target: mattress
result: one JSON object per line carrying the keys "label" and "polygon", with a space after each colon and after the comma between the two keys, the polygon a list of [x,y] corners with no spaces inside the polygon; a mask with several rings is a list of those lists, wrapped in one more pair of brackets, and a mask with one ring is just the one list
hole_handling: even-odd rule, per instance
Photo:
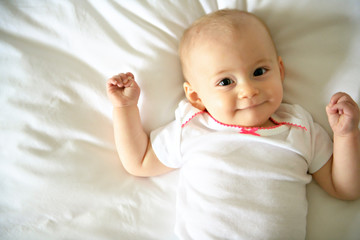
{"label": "mattress", "polygon": [[[178,103],[184,96],[182,85],[183,81],[177,51],[179,40],[184,30],[197,18],[207,13],[225,8],[235,8],[253,12],[267,23],[285,65],[284,102],[300,104],[311,113],[315,120],[332,135],[324,109],[334,92],[345,91],[360,105],[360,2],[356,0],[303,1],[243,0],[128,1],[122,0],[85,1],[55,0],[33,1],[16,0],[0,2],[0,162],[0,239],[176,239],[174,233],[176,194],[178,171],[154,178],[140,178],[129,175],[124,169],[117,155],[113,136],[112,107],[106,95],[106,79],[120,72],[133,72],[142,90],[139,105],[143,124],[147,133],[174,119],[174,111]],[[306,190],[309,203],[307,231],[307,240],[332,239],[360,239],[360,201],[341,201],[328,196],[315,182],[311,182]]]}

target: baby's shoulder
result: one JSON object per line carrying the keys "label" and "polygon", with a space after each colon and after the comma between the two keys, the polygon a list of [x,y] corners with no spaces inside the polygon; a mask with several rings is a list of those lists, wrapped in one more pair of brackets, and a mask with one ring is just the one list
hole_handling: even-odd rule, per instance
{"label": "baby's shoulder", "polygon": [[183,99],[183,100],[179,102],[177,109],[175,111],[175,119],[183,126],[185,125],[196,116],[204,112],[192,106],[190,102],[186,99]]}

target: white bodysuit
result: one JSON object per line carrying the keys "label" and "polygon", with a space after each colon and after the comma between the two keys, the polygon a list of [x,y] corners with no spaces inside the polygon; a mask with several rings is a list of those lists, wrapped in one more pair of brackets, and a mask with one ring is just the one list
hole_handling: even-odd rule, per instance
{"label": "white bodysuit", "polygon": [[314,123],[309,113],[297,105],[282,104],[276,113],[272,115],[271,119],[277,126],[266,128],[243,128],[239,126],[220,123],[205,111],[201,111],[193,107],[187,100],[182,100],[176,112],[176,119],[166,126],[151,133],[152,146],[159,160],[168,167],[181,168],[178,189],[176,211],[177,215],[175,231],[180,239],[257,239],[305,239],[307,207],[306,186],[311,180],[311,175],[322,167],[332,155],[332,142],[327,133],[318,125]]}

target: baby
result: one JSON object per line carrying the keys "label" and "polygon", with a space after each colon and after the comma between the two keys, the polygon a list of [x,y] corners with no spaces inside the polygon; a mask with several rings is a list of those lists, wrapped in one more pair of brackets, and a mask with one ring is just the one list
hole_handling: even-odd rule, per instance
{"label": "baby", "polygon": [[346,93],[336,93],[331,99],[326,111],[334,136],[334,144],[324,130],[313,121],[309,113],[299,106],[282,103],[284,74],[284,65],[265,24],[253,14],[237,10],[220,10],[199,19],[186,30],[180,44],[179,52],[185,82],[184,87],[186,99],[181,101],[175,113],[176,119],[164,127],[152,132],[150,138],[143,130],[137,105],[140,91],[132,73],[122,73],[109,79],[107,85],[107,92],[113,107],[114,132],[118,154],[126,170],[136,176],[155,176],[180,168],[177,202],[176,233],[180,239],[304,239],[306,234],[306,217],[307,211],[306,188],[312,176],[325,191],[336,198],[350,200],[360,198],[360,152],[359,107]]}

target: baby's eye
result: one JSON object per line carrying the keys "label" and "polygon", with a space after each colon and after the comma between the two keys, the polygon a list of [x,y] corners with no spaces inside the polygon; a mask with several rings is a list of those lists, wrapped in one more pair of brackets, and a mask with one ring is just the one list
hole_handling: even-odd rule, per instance
{"label": "baby's eye", "polygon": [[256,76],[260,76],[266,73],[267,70],[265,68],[261,67],[262,68],[257,68],[254,72],[253,74],[256,78]]}
{"label": "baby's eye", "polygon": [[234,81],[228,78],[225,78],[221,80],[218,85],[221,86],[226,86],[232,84]]}

